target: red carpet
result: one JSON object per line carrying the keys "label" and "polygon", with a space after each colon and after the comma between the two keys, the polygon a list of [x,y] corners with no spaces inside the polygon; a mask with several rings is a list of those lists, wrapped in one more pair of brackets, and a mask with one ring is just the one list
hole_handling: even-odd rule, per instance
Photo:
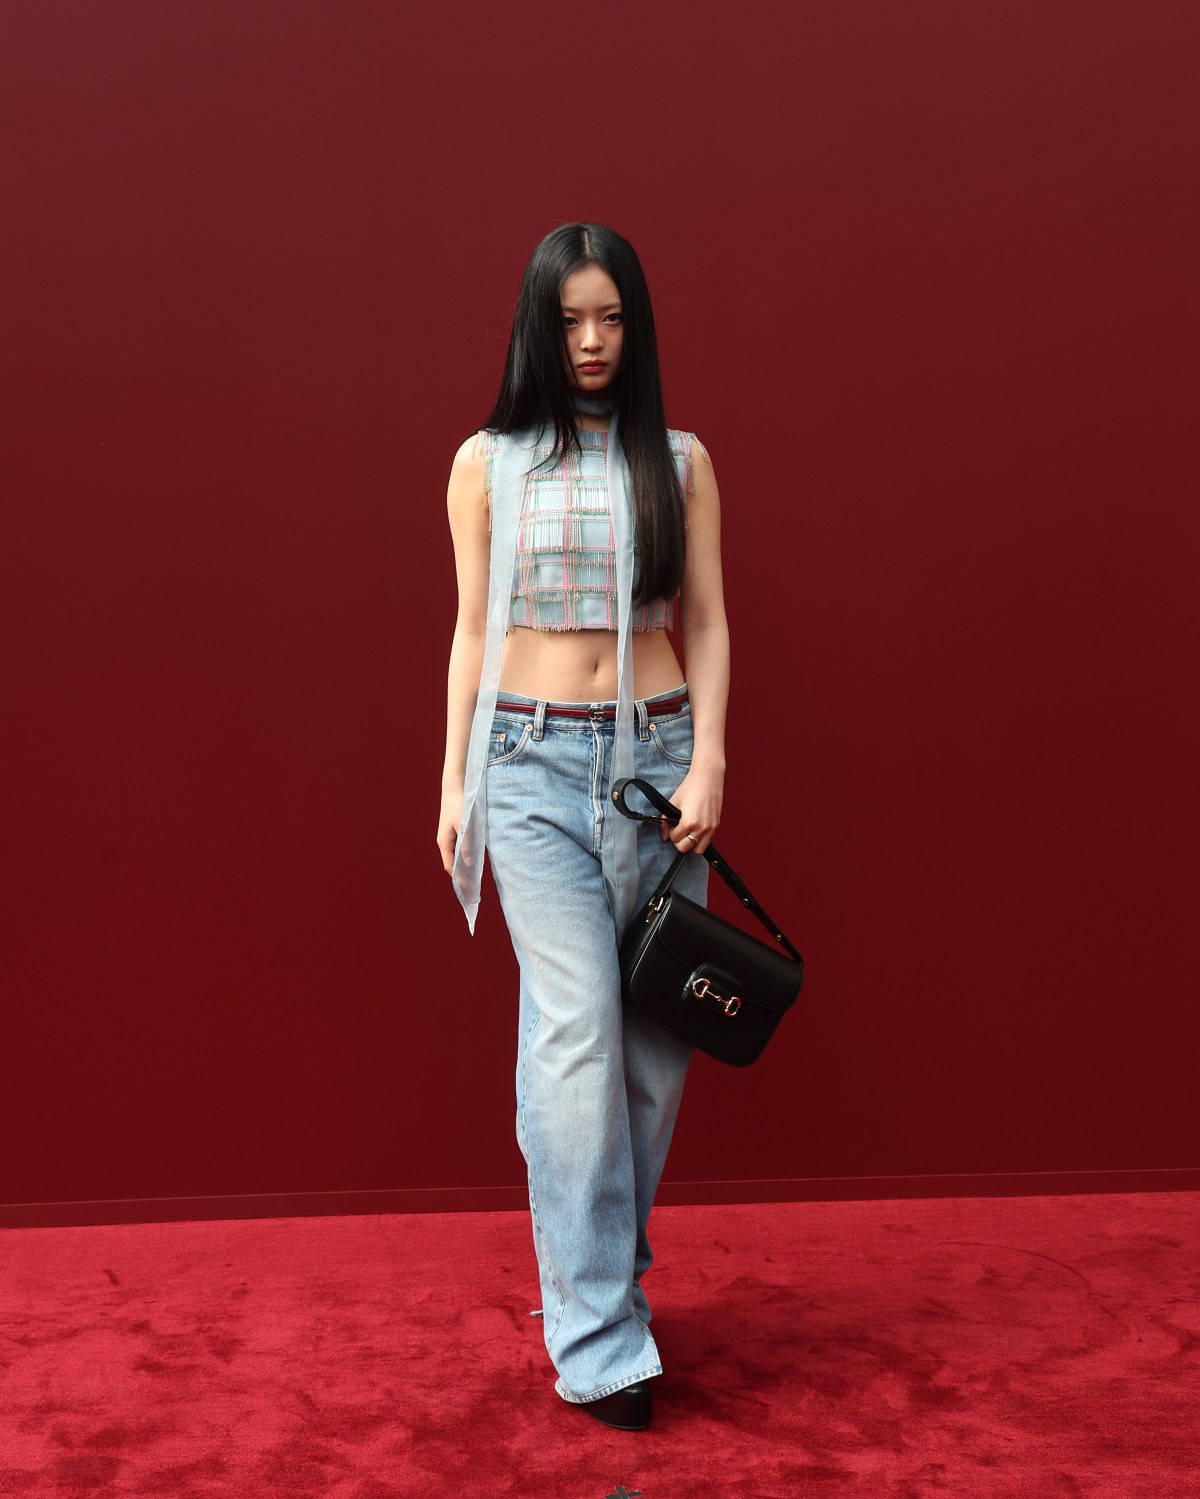
{"label": "red carpet", "polygon": [[314,1496],[359,1499],[452,1495],[603,1499],[624,1489],[648,1499],[779,1499],[790,1495],[1133,1499],[1200,1497],[1200,1193],[662,1208],[653,1219],[659,1260],[647,1281],[667,1373],[657,1384],[655,1424],[644,1434],[611,1433],[555,1397],[533,1306],[534,1265],[523,1213],[287,1219],[0,1231],[0,1494],[66,1496]]}

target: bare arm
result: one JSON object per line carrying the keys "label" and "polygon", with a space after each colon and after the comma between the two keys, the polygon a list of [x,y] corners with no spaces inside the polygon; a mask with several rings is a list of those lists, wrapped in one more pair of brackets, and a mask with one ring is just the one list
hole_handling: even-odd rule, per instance
{"label": "bare arm", "polygon": [[447,492],[447,510],[454,548],[458,593],[458,612],[450,650],[447,687],[446,744],[437,842],[446,872],[452,872],[455,846],[460,826],[466,757],[484,652],[490,545],[487,509],[484,496],[484,463],[476,435],[464,442],[454,456]]}
{"label": "bare arm", "polygon": [[[711,460],[697,438],[693,451],[694,492],[689,502],[689,526],[684,578],[681,587],[681,634],[694,732],[694,750],[690,770],[672,798],[682,813],[679,823],[665,832],[679,848],[702,852],[720,821],[726,765],[725,734],[730,675],[730,641],[724,603],[720,543],[720,511],[719,494]],[[695,841],[683,838],[688,831],[696,834]]]}

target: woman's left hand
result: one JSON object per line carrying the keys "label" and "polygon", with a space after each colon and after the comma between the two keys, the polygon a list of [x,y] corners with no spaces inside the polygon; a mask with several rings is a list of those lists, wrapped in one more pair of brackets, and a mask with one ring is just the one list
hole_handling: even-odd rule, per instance
{"label": "woman's left hand", "polygon": [[663,839],[672,841],[679,851],[703,853],[719,824],[722,805],[724,773],[693,766],[669,799],[681,811],[679,822],[672,824],[663,816],[660,825]]}

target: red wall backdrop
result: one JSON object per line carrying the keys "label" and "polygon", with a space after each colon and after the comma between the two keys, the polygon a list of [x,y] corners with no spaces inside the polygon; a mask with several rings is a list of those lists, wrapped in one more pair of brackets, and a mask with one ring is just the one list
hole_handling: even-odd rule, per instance
{"label": "red wall backdrop", "polygon": [[543,232],[570,218],[611,222],[637,245],[655,297],[670,423],[701,434],[720,482],[734,669],[722,848],[806,954],[806,990],[765,1059],[748,1073],[697,1063],[667,1171],[675,1194],[841,1190],[900,1195],[899,1178],[1174,1170],[1200,1165],[1196,1100],[1197,693],[1197,8],[1106,0],[693,6],[403,5],[362,0],[18,0],[0,12],[4,157],[5,456],[3,569],[4,1033],[1,1204],[234,1196],[358,1192],[409,1205],[520,1200],[512,1099],[517,971],[490,881],[472,940],[434,847],[455,581],[444,494],[453,449],[487,416],[524,260]]}

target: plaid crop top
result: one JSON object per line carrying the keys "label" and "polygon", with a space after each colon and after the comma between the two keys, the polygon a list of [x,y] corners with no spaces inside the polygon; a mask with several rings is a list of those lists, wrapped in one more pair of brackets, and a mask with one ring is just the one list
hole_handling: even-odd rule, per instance
{"label": "plaid crop top", "polygon": [[[570,451],[555,467],[538,469],[526,475],[516,541],[509,624],[548,630],[617,629],[617,590],[614,533],[607,486],[607,431],[579,428],[581,452]],[[694,493],[692,449],[694,434],[669,428],[667,434],[683,495]],[[658,598],[634,609],[630,627],[637,631],[674,627],[675,599]],[[490,510],[496,434],[481,430],[485,467],[485,496]],[[553,432],[533,449],[532,464],[541,463],[554,446]],[[639,556],[635,543],[633,583],[635,592],[639,577]]]}

